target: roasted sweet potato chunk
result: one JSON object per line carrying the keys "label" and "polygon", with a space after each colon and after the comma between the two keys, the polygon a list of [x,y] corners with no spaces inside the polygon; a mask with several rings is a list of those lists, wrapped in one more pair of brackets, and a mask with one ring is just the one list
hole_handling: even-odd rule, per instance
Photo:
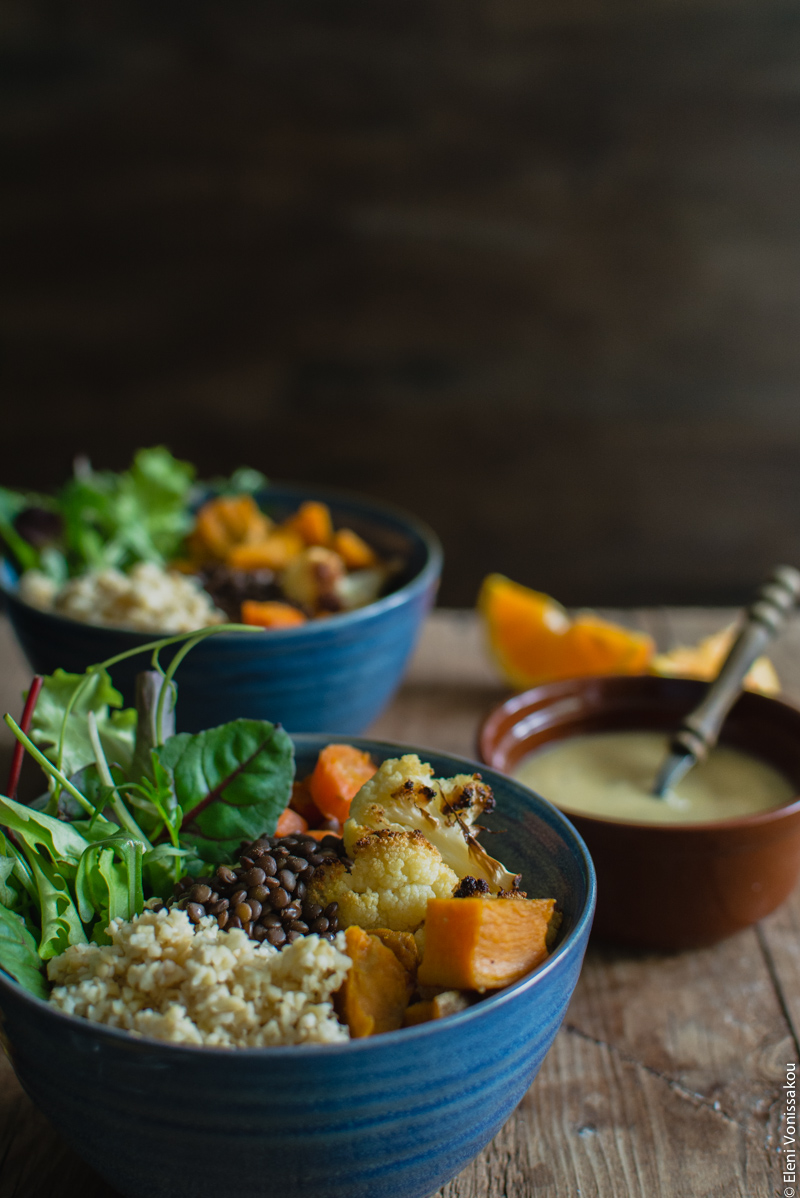
{"label": "roasted sweet potato chunk", "polygon": [[411,1026],[443,1018],[449,1015],[465,1009],[470,1005],[470,997],[463,992],[455,990],[441,992],[431,1000],[415,1002],[408,1007],[405,1013],[403,1026]]}
{"label": "roasted sweet potato chunk", "polygon": [[353,963],[342,986],[334,997],[334,1005],[339,1018],[346,1023],[353,1038],[360,1038],[394,1030],[401,1027],[410,995],[409,975],[392,950],[384,945],[379,938],[354,925],[346,930],[346,951]]}
{"label": "roasted sweet potato chunk", "polygon": [[474,897],[462,898],[429,899],[427,908],[425,950],[418,974],[419,984],[439,986],[449,989],[482,991],[504,987],[522,978],[548,956],[547,935],[554,911],[555,899],[538,899]]}

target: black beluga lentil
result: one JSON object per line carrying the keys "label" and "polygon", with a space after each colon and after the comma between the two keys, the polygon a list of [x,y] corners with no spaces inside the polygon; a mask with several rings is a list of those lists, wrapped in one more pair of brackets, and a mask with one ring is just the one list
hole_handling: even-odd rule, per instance
{"label": "black beluga lentil", "polygon": [[310,836],[299,833],[283,837],[265,836],[241,846],[238,865],[220,865],[211,877],[185,877],[176,884],[173,904],[184,910],[195,924],[208,915],[215,916],[221,929],[242,928],[251,939],[280,948],[309,933],[315,933],[330,941],[338,931],[338,905],[334,902],[323,908],[306,900],[307,887],[316,869],[325,862],[338,857],[351,864],[345,856],[341,838],[326,835],[320,843]]}

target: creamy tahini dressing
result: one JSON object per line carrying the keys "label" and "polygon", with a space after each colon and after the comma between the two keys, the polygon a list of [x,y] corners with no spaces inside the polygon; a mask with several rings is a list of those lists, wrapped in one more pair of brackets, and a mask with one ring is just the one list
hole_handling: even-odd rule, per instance
{"label": "creamy tahini dressing", "polygon": [[704,762],[697,764],[663,800],[650,793],[658,771],[668,751],[668,736],[646,731],[623,731],[573,737],[545,747],[520,761],[513,776],[567,812],[609,818],[660,823],[702,822],[728,819],[785,805],[795,797],[795,788],[781,773],[761,760],[724,745],[715,747]]}

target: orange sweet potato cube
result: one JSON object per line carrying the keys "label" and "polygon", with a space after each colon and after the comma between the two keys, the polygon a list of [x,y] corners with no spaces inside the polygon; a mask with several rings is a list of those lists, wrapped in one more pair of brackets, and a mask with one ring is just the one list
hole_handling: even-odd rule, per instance
{"label": "orange sweet potato cube", "polygon": [[482,991],[501,988],[521,979],[548,957],[547,932],[555,909],[555,899],[532,899],[474,897],[469,898],[435,898],[428,901],[425,928],[425,946],[417,980],[422,985],[440,986],[449,989]]}

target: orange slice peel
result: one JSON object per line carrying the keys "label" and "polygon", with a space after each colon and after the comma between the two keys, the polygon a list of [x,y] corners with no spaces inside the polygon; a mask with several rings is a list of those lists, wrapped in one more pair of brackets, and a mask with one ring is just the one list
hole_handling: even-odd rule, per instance
{"label": "orange slice peel", "polygon": [[532,590],[499,574],[490,574],[483,582],[478,600],[478,609],[484,621],[491,653],[502,674],[512,687],[521,690],[546,682],[575,677],[615,674],[640,674],[646,672],[656,650],[651,636],[608,621],[589,611],[581,611],[573,619],[564,608],[549,596]]}

